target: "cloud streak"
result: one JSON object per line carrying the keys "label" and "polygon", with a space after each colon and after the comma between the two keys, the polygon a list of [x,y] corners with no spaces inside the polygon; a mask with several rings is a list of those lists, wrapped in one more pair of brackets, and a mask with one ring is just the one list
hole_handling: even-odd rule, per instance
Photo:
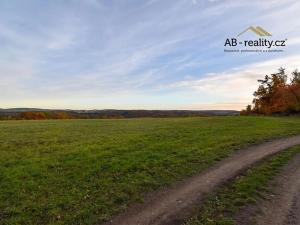
{"label": "cloud streak", "polygon": [[[0,2],[0,38],[2,51],[0,51],[0,70],[1,84],[0,107],[13,107],[26,106],[30,107],[65,108],[152,108],[184,108],[195,107],[200,104],[210,106],[217,104],[225,106],[236,105],[247,102],[256,86],[256,80],[261,74],[274,72],[277,66],[293,67],[298,58],[300,29],[297,17],[289,17],[299,11],[300,3],[295,0],[262,2],[257,0],[251,1],[238,1],[228,0],[216,1],[202,0],[158,1],[154,0],[142,1],[101,1],[97,0],[57,2],[53,1],[42,4],[32,1],[21,3],[16,0]],[[264,27],[278,38],[288,38],[288,45],[285,52],[280,55],[242,55],[224,54],[223,49],[224,39],[235,35],[250,25],[259,25]]]}

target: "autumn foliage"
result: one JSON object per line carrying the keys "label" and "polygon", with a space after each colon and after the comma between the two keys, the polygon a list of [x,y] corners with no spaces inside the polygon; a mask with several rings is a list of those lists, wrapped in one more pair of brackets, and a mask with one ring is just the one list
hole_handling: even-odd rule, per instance
{"label": "autumn foliage", "polygon": [[254,93],[253,106],[248,105],[246,109],[241,111],[241,115],[258,114],[263,114],[267,115],[274,114],[291,114],[300,112],[300,73],[296,70],[291,74],[291,78],[288,83],[288,77],[284,69],[280,68],[278,72],[270,75],[266,75],[263,80],[258,80],[259,84],[260,84],[258,88]]}
{"label": "autumn foliage", "polygon": [[72,117],[71,115],[65,112],[22,112],[18,117],[19,119],[32,120],[37,120],[54,119],[71,119]]}

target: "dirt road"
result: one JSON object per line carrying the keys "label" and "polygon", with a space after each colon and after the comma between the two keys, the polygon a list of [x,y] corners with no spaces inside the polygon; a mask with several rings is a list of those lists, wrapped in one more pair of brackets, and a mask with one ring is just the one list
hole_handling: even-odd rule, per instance
{"label": "dirt road", "polygon": [[254,146],[238,151],[227,158],[219,162],[212,167],[206,170],[201,173],[167,189],[155,193],[146,199],[143,204],[137,204],[131,207],[125,212],[117,216],[110,221],[103,225],[174,225],[181,224],[184,218],[190,215],[190,211],[194,205],[201,202],[206,193],[213,191],[215,188],[232,179],[244,170],[248,168],[255,163],[271,155],[296,145],[300,145],[300,135],[291,137],[278,139]]}
{"label": "dirt road", "polygon": [[243,215],[237,215],[236,224],[241,225],[257,224],[258,225],[300,225],[300,154],[297,154],[283,169],[279,175],[274,179],[269,186],[271,192],[267,195],[263,199],[259,201],[254,205],[246,207],[241,213]]}

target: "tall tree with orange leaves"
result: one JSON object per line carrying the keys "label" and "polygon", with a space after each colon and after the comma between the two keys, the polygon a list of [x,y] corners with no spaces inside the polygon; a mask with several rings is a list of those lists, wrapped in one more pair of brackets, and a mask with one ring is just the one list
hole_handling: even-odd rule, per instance
{"label": "tall tree with orange leaves", "polygon": [[296,69],[291,75],[292,77],[289,83],[287,81],[288,76],[287,76],[284,68],[279,68],[278,72],[270,75],[266,75],[264,79],[258,80],[259,84],[258,89],[254,93],[253,105],[253,109],[249,112],[249,106],[240,113],[243,115],[254,114],[264,114],[268,115],[270,114],[293,113],[300,113],[300,73]]}

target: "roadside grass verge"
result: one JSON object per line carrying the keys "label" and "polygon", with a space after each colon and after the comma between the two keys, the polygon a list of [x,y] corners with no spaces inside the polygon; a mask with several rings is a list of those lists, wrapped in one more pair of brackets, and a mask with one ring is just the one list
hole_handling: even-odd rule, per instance
{"label": "roadside grass verge", "polygon": [[64,224],[99,224],[123,210],[131,203],[143,200],[144,194],[199,172],[225,157],[240,148],[271,138],[296,134],[300,134],[300,118],[240,117],[227,117],[179,118],[153,119],[92,120],[6,121],[0,122],[0,225],[20,224],[24,225],[43,224],[59,225]]}
{"label": "roadside grass verge", "polygon": [[255,167],[246,171],[244,175],[240,176],[235,180],[218,191],[209,195],[203,204],[198,210],[198,216],[195,216],[186,221],[185,225],[234,225],[234,216],[245,206],[251,203],[255,203],[258,198],[263,197],[263,193],[267,192],[267,185],[279,172],[281,168],[289,162],[295,155],[300,153],[300,146],[297,146],[279,153]]}

